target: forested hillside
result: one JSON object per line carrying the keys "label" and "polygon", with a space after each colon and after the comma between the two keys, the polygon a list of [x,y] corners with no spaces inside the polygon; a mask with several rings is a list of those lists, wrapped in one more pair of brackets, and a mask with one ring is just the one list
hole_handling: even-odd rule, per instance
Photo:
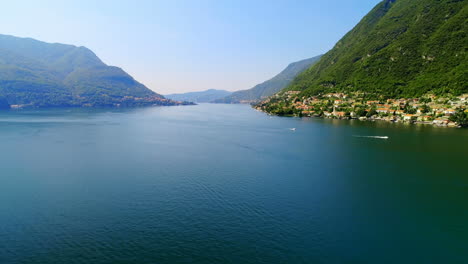
{"label": "forested hillside", "polygon": [[384,95],[388,97],[417,97],[430,91],[437,94],[450,93],[457,95],[468,92],[468,59],[467,55],[468,41],[468,0],[385,0],[380,3],[367,15],[327,53],[323,57],[318,63],[297,76],[287,89],[302,91],[301,96],[309,96],[324,92],[345,92],[360,91]]}
{"label": "forested hillside", "polygon": [[169,105],[177,103],[167,99],[149,89],[134,79],[120,68],[106,65],[90,50],[84,47],[78,47],[70,45],[47,43],[28,38],[19,38],[0,34],[0,96],[4,104],[36,107],[79,106],[123,106],[146,105]]}
{"label": "forested hillside", "polygon": [[300,73],[315,63],[317,63],[322,55],[289,64],[285,69],[273,78],[255,86],[253,88],[246,90],[237,91],[226,97],[215,101],[217,103],[231,103],[250,102],[254,102],[262,99],[272,95],[282,90]]}

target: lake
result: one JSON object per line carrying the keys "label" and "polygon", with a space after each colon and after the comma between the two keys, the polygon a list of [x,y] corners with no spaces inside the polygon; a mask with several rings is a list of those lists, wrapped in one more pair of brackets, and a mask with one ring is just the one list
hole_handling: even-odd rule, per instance
{"label": "lake", "polygon": [[[203,104],[195,106],[141,108],[137,109],[71,109],[27,110],[0,112],[0,263],[244,263],[468,263],[468,130],[387,123],[305,118],[272,117],[243,105],[221,105]],[[385,140],[371,136],[389,136]]]}

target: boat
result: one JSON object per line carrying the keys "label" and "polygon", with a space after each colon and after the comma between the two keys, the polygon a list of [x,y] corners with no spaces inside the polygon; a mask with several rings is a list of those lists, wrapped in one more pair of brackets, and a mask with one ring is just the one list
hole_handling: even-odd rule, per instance
{"label": "boat", "polygon": [[353,135],[355,137],[370,138],[383,139],[387,139],[390,137],[386,136],[367,136]]}

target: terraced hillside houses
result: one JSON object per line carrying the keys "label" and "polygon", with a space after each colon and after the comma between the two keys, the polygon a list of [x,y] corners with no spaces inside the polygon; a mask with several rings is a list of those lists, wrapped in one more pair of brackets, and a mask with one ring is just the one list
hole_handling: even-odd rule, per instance
{"label": "terraced hillside houses", "polygon": [[468,94],[457,96],[450,95],[438,96],[431,94],[427,94],[420,98],[378,99],[374,99],[378,96],[361,92],[345,93],[328,93],[306,98],[300,97],[300,91],[288,91],[283,93],[277,94],[256,105],[255,108],[272,114],[296,116],[313,116],[331,118],[369,120],[381,120],[393,122],[401,122],[431,124],[433,125],[453,127],[464,126],[464,121],[459,119],[468,116]]}

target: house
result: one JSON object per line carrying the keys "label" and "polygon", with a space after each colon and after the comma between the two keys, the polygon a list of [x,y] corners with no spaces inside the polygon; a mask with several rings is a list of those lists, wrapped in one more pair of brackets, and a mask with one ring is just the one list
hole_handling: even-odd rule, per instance
{"label": "house", "polygon": [[416,117],[416,115],[412,114],[407,114],[403,115],[403,120],[409,121],[414,117]]}
{"label": "house", "polygon": [[345,117],[345,112],[334,112],[334,115],[337,117]]}
{"label": "house", "polygon": [[418,117],[418,121],[429,121],[433,118],[431,116],[425,115],[426,116],[422,116]]}
{"label": "house", "polygon": [[455,114],[456,111],[453,109],[446,109],[444,112],[444,114],[449,115],[451,115]]}
{"label": "house", "polygon": [[377,108],[376,111],[378,113],[389,113],[390,111],[390,109],[388,108]]}
{"label": "house", "polygon": [[437,119],[433,120],[433,124],[438,125],[446,125],[450,122],[449,121],[448,119],[443,117],[444,118],[435,118]]}
{"label": "house", "polygon": [[347,97],[347,95],[342,93],[331,93],[333,94],[328,94],[325,96],[330,97],[343,98],[343,99]]}
{"label": "house", "polygon": [[381,102],[377,101],[367,101],[366,103],[367,105],[378,104]]}

